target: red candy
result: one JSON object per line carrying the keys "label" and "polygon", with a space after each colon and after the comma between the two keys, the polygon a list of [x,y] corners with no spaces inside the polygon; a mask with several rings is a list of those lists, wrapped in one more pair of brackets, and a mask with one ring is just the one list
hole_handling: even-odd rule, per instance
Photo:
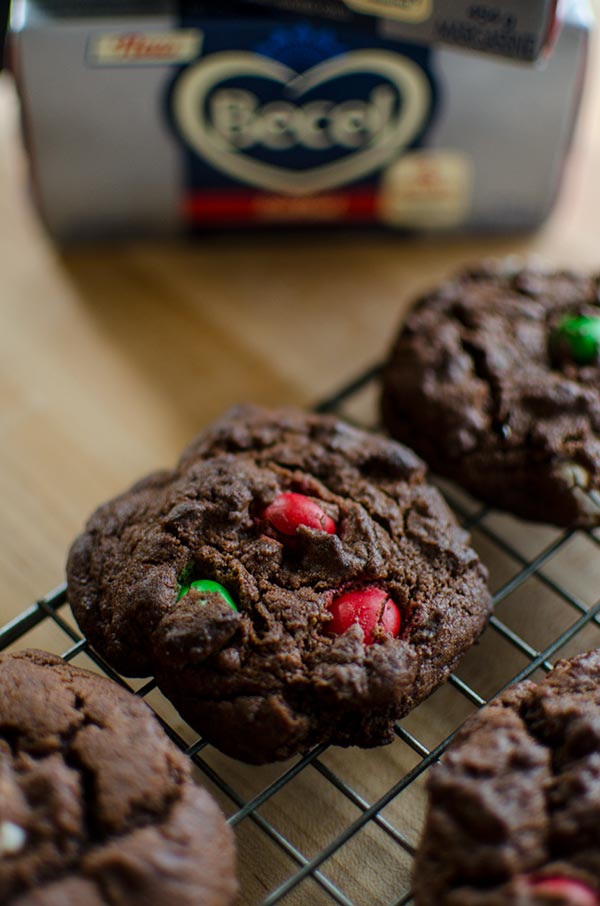
{"label": "red candy", "polygon": [[557,905],[569,904],[567,906],[599,906],[599,900],[594,891],[586,885],[578,881],[562,877],[548,877],[538,879],[530,882],[530,889],[537,894],[542,895],[556,901]]}
{"label": "red candy", "polygon": [[315,501],[304,495],[292,492],[288,492],[279,495],[264,511],[262,516],[271,526],[284,535],[293,536],[299,527],[303,526],[330,534],[336,534],[336,524]]}
{"label": "red candy", "polygon": [[373,631],[377,625],[381,626],[385,632],[393,637],[397,637],[400,631],[401,621],[400,611],[384,589],[374,586],[369,586],[362,589],[344,593],[334,599],[329,608],[333,618],[327,623],[327,631],[340,636],[354,624],[358,623],[363,630],[365,646],[372,645],[374,641]]}

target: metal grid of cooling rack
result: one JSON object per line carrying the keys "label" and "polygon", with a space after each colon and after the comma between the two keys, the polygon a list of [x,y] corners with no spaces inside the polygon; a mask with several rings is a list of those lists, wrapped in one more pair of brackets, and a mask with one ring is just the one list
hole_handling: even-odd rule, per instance
{"label": "metal grid of cooling rack", "polygon": [[[368,825],[375,825],[402,854],[405,861],[414,855],[416,840],[404,831],[401,820],[391,820],[383,812],[420,779],[445,751],[462,722],[431,744],[419,738],[405,718],[396,725],[396,736],[410,751],[414,764],[371,801],[326,763],[327,747],[321,745],[283,769],[279,775],[250,796],[242,794],[225,772],[214,767],[206,756],[211,747],[197,736],[191,744],[172,723],[157,714],[171,738],[230,805],[228,821],[235,828],[250,822],[254,834],[264,834],[285,856],[290,869],[259,898],[263,906],[274,906],[280,902],[315,903],[313,896],[299,893],[309,879],[320,888],[318,902],[336,903],[342,906],[359,906],[364,902],[385,906],[407,906],[413,902],[407,872],[391,897],[371,889],[367,899],[354,899],[351,874],[349,886],[331,878],[327,864]],[[558,531],[533,554],[523,550],[489,520],[489,508],[464,503],[461,493],[443,486],[442,491],[464,526],[486,546],[488,557],[480,552],[485,563],[493,551],[514,563],[514,572],[497,586],[493,596],[496,610],[534,579],[570,612],[560,629],[538,645],[494,613],[486,632],[497,636],[521,657],[521,665],[487,694],[481,695],[473,682],[453,673],[447,683],[475,710],[508,686],[532,676],[535,672],[552,670],[554,656],[562,649],[585,650],[600,644],[600,633],[594,645],[584,633],[591,627],[600,631],[600,601],[582,597],[562,580],[569,573],[563,562],[554,572],[548,568],[561,557],[573,538],[584,536],[596,551],[600,538],[592,531]],[[339,826],[327,844],[308,855],[264,813],[264,806],[283,793],[302,773],[314,771],[355,809],[357,816]],[[83,654],[92,660],[98,670],[132,689],[89,645],[69,618],[65,586],[61,586],[0,629],[0,649],[28,646],[31,633],[46,622],[59,630],[68,646],[61,654],[67,662]],[[314,408],[320,412],[332,412],[356,423],[363,423],[345,411],[348,402],[375,385],[379,367],[374,367]],[[132,692],[145,698],[156,688],[152,679]],[[244,882],[242,876],[242,901],[245,906],[258,906],[258,899],[244,899]],[[375,764],[379,749],[368,754]],[[428,705],[426,701],[414,714]]]}

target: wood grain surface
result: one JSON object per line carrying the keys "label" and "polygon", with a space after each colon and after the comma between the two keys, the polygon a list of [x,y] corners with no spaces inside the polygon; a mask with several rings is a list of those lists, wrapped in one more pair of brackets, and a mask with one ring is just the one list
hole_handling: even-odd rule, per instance
{"label": "wood grain surface", "polygon": [[[407,240],[376,232],[305,232],[207,236],[196,241],[107,244],[59,249],[44,234],[28,199],[25,163],[18,135],[16,102],[10,79],[0,76],[0,411],[0,620],[7,620],[62,581],[68,546],[94,506],[154,467],[172,464],[183,444],[226,407],[241,400],[309,405],[382,357],[413,295],[466,261],[485,255],[537,254],[553,263],[600,269],[599,223],[600,197],[600,58],[593,52],[584,107],[559,202],[547,226],[532,236]],[[371,803],[419,759],[400,739],[377,753],[331,750],[262,807],[260,812],[307,856],[317,853],[361,812],[347,798],[336,792],[326,774],[331,768]],[[324,872],[358,904],[374,906],[396,902],[408,887],[410,862],[381,826],[371,823],[325,864]],[[256,904],[292,871],[293,864],[251,820],[238,825],[244,904]],[[537,648],[575,617],[548,587],[538,582],[532,604],[529,586],[506,601],[501,618]],[[467,656],[460,673],[484,696],[491,694],[526,661],[516,650],[488,633],[481,647]],[[598,557],[589,539],[577,536],[548,567],[548,574],[569,581],[583,601],[594,602],[600,586]],[[472,707],[447,685],[403,724],[431,746],[463,719]],[[290,765],[248,769],[210,750],[205,760],[249,799]],[[422,778],[382,813],[415,845],[422,820],[423,783]],[[494,515],[489,524],[532,557],[557,533]],[[480,533],[474,541],[490,566],[493,588],[498,588],[515,572],[515,561],[500,555]],[[324,905],[333,902],[313,879],[306,882],[283,902]],[[27,641],[59,651],[67,647],[59,632],[43,628]],[[189,732],[155,692],[153,704],[185,733]],[[573,644],[573,650],[600,642],[596,626]],[[356,403],[368,422],[374,415],[370,394]],[[228,814],[235,810],[231,801],[218,794]]]}

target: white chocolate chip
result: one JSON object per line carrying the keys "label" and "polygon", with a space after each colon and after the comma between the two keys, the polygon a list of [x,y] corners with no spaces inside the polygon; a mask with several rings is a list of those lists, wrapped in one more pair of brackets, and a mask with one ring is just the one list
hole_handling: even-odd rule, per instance
{"label": "white chocolate chip", "polygon": [[589,487],[590,477],[590,473],[582,466],[574,462],[566,462],[561,467],[561,471],[562,477],[566,479],[571,487],[577,487],[582,489],[586,489]]}
{"label": "white chocolate chip", "polygon": [[577,502],[580,512],[596,520],[600,514],[600,494],[597,490],[590,488],[592,476],[586,468],[573,461],[566,461],[559,466],[560,477],[566,482],[572,496]]}
{"label": "white chocolate chip", "polygon": [[17,854],[24,846],[26,841],[26,834],[23,828],[16,824],[10,821],[5,821],[0,823],[0,856]]}

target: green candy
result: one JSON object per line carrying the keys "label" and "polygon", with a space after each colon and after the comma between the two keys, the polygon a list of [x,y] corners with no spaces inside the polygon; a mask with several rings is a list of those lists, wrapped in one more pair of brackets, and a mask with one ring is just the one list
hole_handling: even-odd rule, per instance
{"label": "green candy", "polygon": [[567,315],[561,321],[553,334],[553,340],[556,345],[566,345],[573,360],[579,364],[588,364],[597,360],[600,356],[600,316],[585,316]]}
{"label": "green candy", "polygon": [[177,598],[178,601],[193,589],[199,591],[211,593],[218,593],[223,599],[233,610],[238,611],[236,604],[226,588],[217,582],[210,580],[196,580],[187,585],[180,586]]}

